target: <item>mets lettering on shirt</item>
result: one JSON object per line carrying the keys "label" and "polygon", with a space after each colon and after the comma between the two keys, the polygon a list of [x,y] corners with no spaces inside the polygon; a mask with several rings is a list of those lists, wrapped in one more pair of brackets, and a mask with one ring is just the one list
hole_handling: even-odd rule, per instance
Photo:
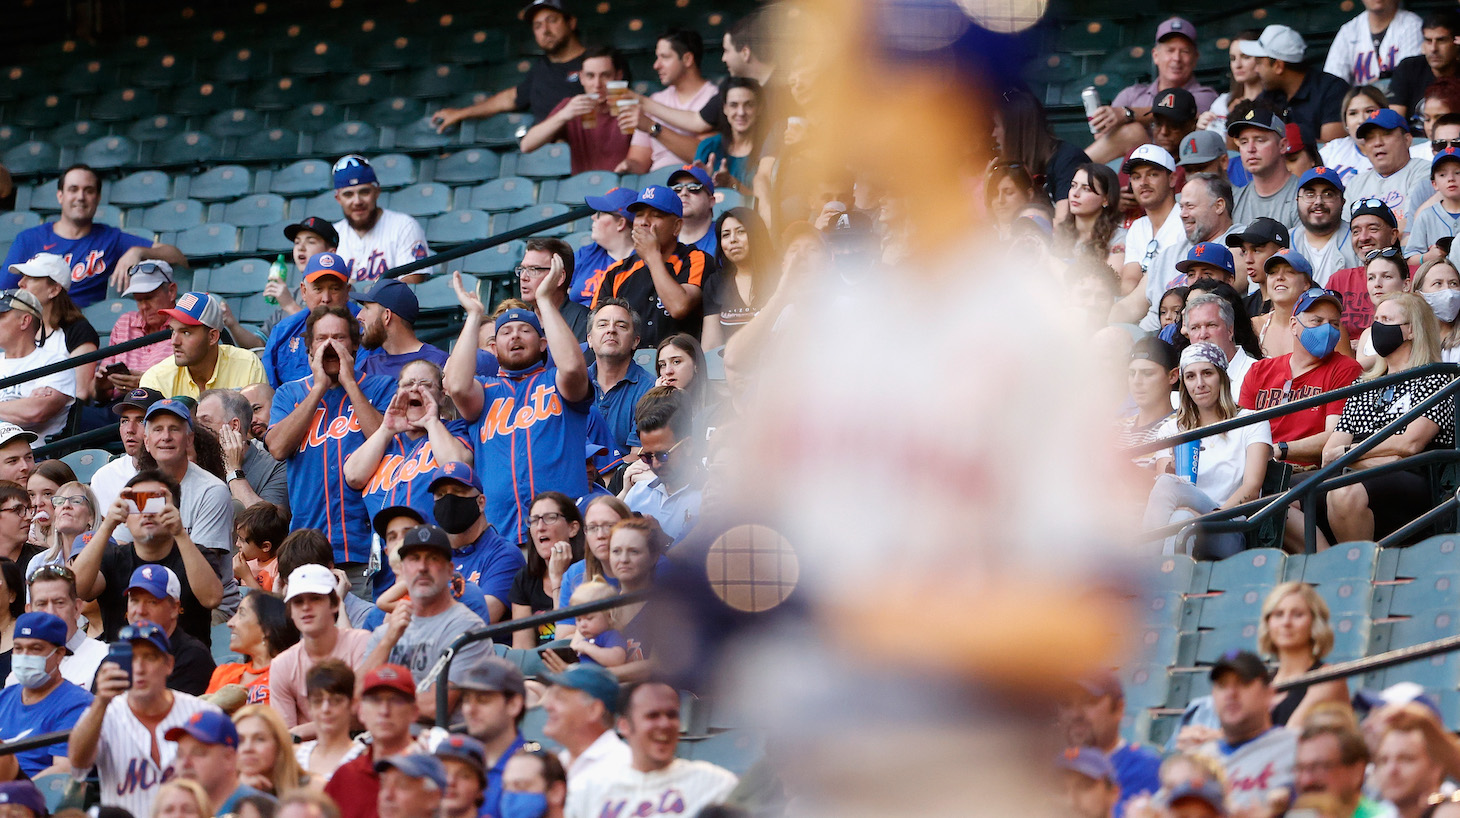
{"label": "mets lettering on shirt", "polygon": [[480,439],[484,444],[497,435],[508,435],[517,430],[526,431],[537,423],[562,414],[561,404],[554,386],[543,384],[533,389],[530,402],[516,410],[514,397],[496,398],[488,410],[480,432]]}
{"label": "mets lettering on shirt", "polygon": [[352,266],[351,273],[352,278],[357,281],[375,281],[389,268],[384,251],[374,249],[363,262]]}
{"label": "mets lettering on shirt", "polygon": [[395,489],[398,485],[409,482],[422,473],[434,470],[437,466],[429,441],[408,456],[392,454],[385,456],[364,491],[365,495],[377,492],[389,492]]}
{"label": "mets lettering on shirt", "polygon": [[173,771],[171,767],[165,772],[159,773],[150,758],[138,758],[134,757],[128,762],[125,774],[121,777],[116,786],[116,796],[123,797],[138,791],[145,791],[164,783],[172,777]]}
{"label": "mets lettering on shirt", "polygon": [[352,407],[346,410],[346,414],[334,418],[326,424],[324,422],[327,415],[326,408],[322,406],[315,409],[313,420],[307,435],[300,445],[299,451],[304,453],[308,448],[321,446],[328,440],[343,440],[352,432],[361,432],[361,428]]}
{"label": "mets lettering on shirt", "polygon": [[679,791],[671,788],[663,792],[656,801],[650,800],[641,800],[631,806],[630,800],[610,800],[604,803],[599,814],[599,818],[646,818],[651,815],[670,814],[683,814],[686,808],[685,800]]}
{"label": "mets lettering on shirt", "polygon": [[71,278],[73,282],[80,282],[92,276],[102,274],[107,266],[104,250],[94,250],[87,252],[84,261],[73,264],[71,254],[67,254],[63,257],[67,263],[72,265]]}

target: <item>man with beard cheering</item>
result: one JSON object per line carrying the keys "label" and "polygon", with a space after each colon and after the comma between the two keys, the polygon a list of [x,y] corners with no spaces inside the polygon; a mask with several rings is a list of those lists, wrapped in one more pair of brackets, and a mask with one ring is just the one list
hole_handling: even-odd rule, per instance
{"label": "man with beard cheering", "polygon": [[1326,287],[1330,277],[1338,270],[1358,266],[1351,243],[1345,240],[1349,233],[1349,226],[1343,217],[1344,187],[1337,171],[1321,166],[1310,169],[1299,178],[1297,191],[1298,225],[1291,233],[1291,249],[1309,261],[1312,267],[1314,284],[1319,287]]}

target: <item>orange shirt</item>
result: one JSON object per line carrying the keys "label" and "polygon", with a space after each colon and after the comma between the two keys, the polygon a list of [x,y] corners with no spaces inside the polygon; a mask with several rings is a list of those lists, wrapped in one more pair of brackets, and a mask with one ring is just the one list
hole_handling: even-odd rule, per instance
{"label": "orange shirt", "polygon": [[[242,684],[245,672],[258,674],[259,670],[246,663],[228,663],[217,667],[211,677],[206,694],[214,693],[224,686],[231,684]],[[246,686],[248,704],[269,704],[269,668],[266,666],[260,675]]]}

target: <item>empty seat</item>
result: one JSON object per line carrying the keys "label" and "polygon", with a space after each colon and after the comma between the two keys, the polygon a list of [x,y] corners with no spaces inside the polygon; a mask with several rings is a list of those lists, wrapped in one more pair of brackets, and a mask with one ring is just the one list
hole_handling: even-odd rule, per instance
{"label": "empty seat", "polygon": [[106,127],[89,120],[83,120],[66,123],[61,125],[50,132],[48,139],[55,144],[64,147],[79,148],[95,140],[98,136],[106,134]]}
{"label": "empty seat", "polygon": [[272,111],[289,110],[307,102],[312,95],[312,90],[309,84],[293,77],[286,76],[271,80],[267,83],[256,88],[249,96],[248,106],[259,110]]}
{"label": "empty seat", "polygon": [[218,141],[207,133],[200,131],[186,131],[169,138],[158,145],[154,158],[155,163],[167,165],[199,164],[215,160],[219,157],[220,147]]}
{"label": "empty seat", "polygon": [[284,234],[284,229],[297,221],[287,218],[266,226],[259,227],[257,233],[256,250],[260,252],[277,253],[288,253],[292,250],[293,244]]}
{"label": "empty seat", "polygon": [[563,237],[563,240],[571,246],[575,251],[581,247],[585,247],[594,242],[591,231],[579,231]]}
{"label": "empty seat", "polygon": [[[389,82],[387,77],[369,72],[363,72],[342,77],[331,83],[327,97],[338,105],[355,105],[370,104],[389,90]],[[367,121],[375,122],[367,117]]]}
{"label": "empty seat", "polygon": [[1200,628],[1215,628],[1244,623],[1256,623],[1260,618],[1261,605],[1273,586],[1251,586],[1227,591],[1217,596],[1206,598],[1203,602],[1199,622]]}
{"label": "empty seat", "polygon": [[236,199],[250,192],[251,176],[247,168],[237,165],[220,165],[192,177],[188,191],[189,197],[205,201],[215,201]]}
{"label": "empty seat", "polygon": [[555,201],[572,205],[583,205],[585,196],[593,195],[597,196],[619,186],[619,177],[614,173],[603,171],[587,171],[559,181],[553,197]]}
{"label": "empty seat", "polygon": [[765,738],[762,734],[740,730],[730,730],[699,739],[683,741],[678,755],[695,760],[707,761],[742,776],[765,755]]}
{"label": "empty seat", "polygon": [[647,19],[642,15],[631,15],[619,22],[615,27],[609,39],[619,49],[625,51],[649,51],[654,49],[661,29],[653,20]]}
{"label": "empty seat", "polygon": [[732,189],[717,189],[715,195],[715,203],[713,207],[713,213],[716,218],[732,208],[744,206],[744,198],[739,192]]}
{"label": "empty seat", "polygon": [[353,57],[349,49],[329,40],[319,40],[297,50],[285,60],[285,68],[289,72],[305,76],[338,73],[350,70],[353,66]]}
{"label": "empty seat", "polygon": [[240,82],[249,80],[263,75],[267,68],[266,55],[260,54],[250,48],[244,47],[227,51],[213,63],[211,75],[221,82]]}
{"label": "empty seat", "polygon": [[42,220],[38,213],[27,211],[17,211],[0,214],[0,242],[11,242],[21,231],[41,224]]}
{"label": "empty seat", "polygon": [[12,109],[7,105],[7,117],[13,124],[34,129],[42,129],[52,127],[75,118],[76,108],[75,100],[70,97],[53,94],[25,99]]}
{"label": "empty seat", "polygon": [[451,209],[451,189],[445,185],[437,183],[415,184],[389,194],[389,208],[416,217],[426,217],[439,215]]}
{"label": "empty seat", "polygon": [[88,321],[100,332],[107,332],[116,322],[121,314],[136,309],[135,303],[129,298],[120,297],[96,302],[89,305],[82,310]]}
{"label": "empty seat", "polygon": [[[219,255],[236,252],[238,248],[238,230],[234,225],[223,223],[208,223],[183,230],[178,236],[175,245],[183,254],[190,256],[204,256]],[[210,280],[210,285],[216,287],[217,283]]]}
{"label": "empty seat", "polygon": [[494,212],[514,211],[535,204],[535,186],[530,180],[519,177],[501,177],[471,189],[470,204],[471,208]]}
{"label": "empty seat", "polygon": [[553,143],[528,154],[523,154],[518,157],[515,173],[520,176],[532,178],[552,178],[565,177],[571,175],[571,151],[565,143]]}
{"label": "empty seat", "polygon": [[439,64],[421,69],[413,73],[406,83],[406,95],[420,99],[439,99],[456,95],[472,90],[471,80],[466,69],[457,65]]}
{"label": "empty seat", "polygon": [[82,449],[62,456],[60,460],[70,466],[79,482],[88,482],[95,473],[99,469],[111,460],[111,453],[100,449]]}
{"label": "empty seat", "polygon": [[455,244],[484,238],[490,234],[490,217],[486,212],[478,210],[458,210],[430,219],[426,226],[427,239],[432,244]]}
{"label": "empty seat", "polygon": [[19,129],[8,125],[0,125],[0,152],[7,151],[25,141],[26,134]]}
{"label": "empty seat", "polygon": [[1277,549],[1250,549],[1217,562],[1213,564],[1209,585],[1209,589],[1214,591],[1262,585],[1272,586],[1282,581],[1284,557],[1283,552]]}
{"label": "empty seat", "polygon": [[55,146],[47,142],[28,141],[7,150],[3,157],[4,166],[13,174],[20,175],[59,171],[59,152]]}
{"label": "empty seat", "polygon": [[457,140],[450,134],[438,133],[436,127],[427,118],[421,117],[397,129],[394,142],[394,148],[405,150],[423,150],[441,147],[452,144]]}
{"label": "empty seat", "polygon": [[282,123],[285,127],[305,133],[321,133],[341,122],[342,116],[338,108],[331,102],[315,101],[297,107],[284,116]]}
{"label": "empty seat", "polygon": [[422,101],[402,96],[393,96],[373,103],[366,110],[363,119],[378,126],[402,127],[425,118],[427,114],[427,105]]}
{"label": "empty seat", "polygon": [[436,181],[457,184],[477,183],[495,178],[500,170],[500,160],[497,154],[489,150],[478,148],[470,148],[455,152],[437,162],[432,178]]}
{"label": "empty seat", "polygon": [[102,204],[98,206],[94,219],[95,222],[115,226],[123,226],[124,213],[120,208],[113,204]]}
{"label": "empty seat", "polygon": [[1200,664],[1213,664],[1224,654],[1233,650],[1252,651],[1256,646],[1258,625],[1254,622],[1248,623],[1236,623],[1210,630],[1202,630],[1196,635],[1197,643],[1195,654],[1195,661]]}
{"label": "empty seat", "polygon": [[469,65],[474,65],[505,60],[509,54],[509,46],[507,38],[501,29],[494,27],[479,27],[458,34],[447,39],[441,50],[442,57],[451,62]]}
{"label": "empty seat", "polygon": [[170,179],[167,174],[154,170],[144,170],[127,175],[110,186],[110,201],[115,204],[126,206],[143,206],[155,204],[168,198],[171,185]]}
{"label": "empty seat", "polygon": [[139,112],[149,112],[158,110],[158,101],[155,93],[135,87],[125,87],[106,92],[94,100],[90,107],[91,118],[101,121],[114,121],[132,118]]}
{"label": "empty seat", "polygon": [[213,269],[209,274],[208,280],[210,292],[216,295],[257,295],[265,287],[271,262],[263,259],[241,259]]}
{"label": "empty seat", "polygon": [[251,110],[243,108],[233,108],[213,114],[205,123],[204,130],[216,137],[223,138],[248,136],[264,129],[266,125],[264,118],[259,114]]}
{"label": "empty seat", "polygon": [[1392,616],[1418,616],[1431,611],[1460,607],[1460,577],[1453,574],[1441,574],[1421,577],[1392,587],[1388,614]]}
{"label": "empty seat", "polygon": [[135,162],[139,155],[138,145],[126,136],[104,136],[89,143],[80,151],[80,160],[84,163],[101,170],[126,166]]}
{"label": "empty seat", "polygon": [[381,43],[367,51],[360,62],[376,70],[400,69],[426,62],[428,58],[428,41],[425,37],[413,38],[401,35]]}
{"label": "empty seat", "polygon": [[314,147],[316,152],[332,155],[369,152],[378,148],[380,141],[379,131],[369,123],[357,121],[350,121],[336,124],[316,136]]}
{"label": "empty seat", "polygon": [[275,194],[254,194],[230,203],[226,206],[223,215],[224,221],[239,227],[256,227],[270,224],[280,221],[285,217],[287,203],[282,196]]}
{"label": "empty seat", "polygon": [[312,194],[332,189],[332,178],[329,164],[319,159],[305,159],[293,163],[275,173],[270,188],[271,192],[289,196]]}
{"label": "empty seat", "polygon": [[344,218],[342,209],[332,191],[327,191],[305,199],[301,205],[296,205],[294,212],[295,216],[299,218],[313,216],[325,219],[333,223],[340,221]]}
{"label": "empty seat", "polygon": [[95,93],[115,82],[115,72],[112,67],[100,60],[93,59],[76,62],[59,77],[59,88],[67,93],[80,94]]}
{"label": "empty seat", "polygon": [[[448,275],[436,275],[419,284],[411,285],[418,299],[419,307],[423,310],[456,310],[461,306],[452,286],[452,277]],[[473,276],[462,275],[462,287],[468,292],[475,292],[478,282]]]}
{"label": "empty seat", "polygon": [[284,128],[274,128],[246,137],[240,138],[235,152],[238,158],[253,160],[283,159],[300,155],[300,133]]}
{"label": "empty seat", "polygon": [[192,199],[180,199],[161,202],[146,209],[143,213],[141,225],[144,229],[159,233],[182,231],[205,222],[205,208],[202,202]]}
{"label": "empty seat", "polygon": [[193,61],[174,53],[163,53],[154,56],[129,71],[131,81],[148,88],[170,88],[180,85],[192,77],[193,69]]}
{"label": "empty seat", "polygon": [[[554,203],[534,206],[513,213],[508,217],[507,228],[512,229],[524,228],[541,220],[569,212],[570,208],[562,204]],[[558,237],[568,235],[571,231],[571,222],[557,226],[539,229],[532,235]]]}
{"label": "empty seat", "polygon": [[1347,612],[1333,615],[1330,622],[1334,635],[1334,646],[1326,658],[1329,663],[1348,661],[1362,657],[1365,653],[1369,639],[1371,622],[1367,612]]}
{"label": "empty seat", "polygon": [[371,164],[376,174],[378,183],[385,189],[399,188],[414,183],[417,177],[415,161],[405,154],[393,153],[379,156],[371,159]]}
{"label": "empty seat", "polygon": [[232,104],[233,96],[226,87],[210,82],[189,83],[173,93],[169,106],[172,112],[182,116],[203,116],[212,114],[225,108]]}
{"label": "empty seat", "polygon": [[1444,534],[1429,538],[1413,545],[1399,549],[1395,576],[1407,578],[1422,577],[1440,573],[1460,573],[1460,560],[1457,560],[1457,550],[1460,550],[1460,536],[1453,534]]}
{"label": "empty seat", "polygon": [[1302,581],[1322,587],[1326,583],[1346,580],[1361,580],[1368,582],[1374,580],[1374,572],[1378,557],[1378,546],[1372,542],[1346,542],[1308,556],[1304,564],[1302,575]]}
{"label": "empty seat", "polygon": [[180,118],[166,114],[158,114],[140,119],[127,129],[127,135],[132,139],[140,143],[159,142],[167,139],[181,132],[184,127],[184,123]]}
{"label": "empty seat", "polygon": [[475,141],[480,144],[499,147],[511,147],[517,145],[520,133],[525,133],[532,125],[534,121],[531,115],[520,113],[498,115],[478,124],[475,130]]}
{"label": "empty seat", "polygon": [[512,273],[521,260],[525,251],[525,242],[519,240],[495,246],[466,256],[462,262],[462,268],[465,272],[488,276]]}

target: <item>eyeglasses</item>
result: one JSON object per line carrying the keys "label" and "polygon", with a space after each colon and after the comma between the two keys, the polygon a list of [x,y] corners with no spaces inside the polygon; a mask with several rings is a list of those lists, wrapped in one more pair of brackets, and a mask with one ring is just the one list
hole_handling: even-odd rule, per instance
{"label": "eyeglasses", "polygon": [[514,268],[514,273],[519,277],[524,277],[529,274],[536,275],[541,275],[547,273],[552,268],[544,266],[531,266],[519,265]]}
{"label": "eyeglasses", "polygon": [[415,380],[411,381],[406,381],[398,383],[398,391],[415,388],[419,388],[429,390],[436,388],[440,385],[433,380]]}
{"label": "eyeglasses", "polygon": [[90,502],[88,498],[83,495],[71,496],[53,495],[50,499],[51,505],[55,508],[61,508],[67,505],[86,506],[90,507]]}
{"label": "eyeglasses", "polygon": [[585,526],[586,531],[592,533],[607,533],[611,531],[615,523],[592,523]]}
{"label": "eyeglasses", "polygon": [[1300,191],[1298,198],[1306,201],[1319,200],[1331,202],[1335,201],[1339,201],[1343,198],[1340,192],[1330,187],[1326,187],[1321,191],[1310,188],[1306,188]]}
{"label": "eyeglasses", "polygon": [[552,525],[564,519],[564,515],[557,512],[551,512],[546,514],[530,516],[528,520],[530,526],[536,526],[540,524]]}
{"label": "eyeglasses", "polygon": [[1355,214],[1362,209],[1383,207],[1387,209],[1387,206],[1384,201],[1376,197],[1365,197],[1354,202],[1350,209],[1351,216]]}
{"label": "eyeglasses", "polygon": [[692,183],[685,182],[673,184],[669,187],[676,193],[681,193],[686,191],[693,192],[701,192],[705,187],[699,183]]}
{"label": "eyeglasses", "polygon": [[640,451],[640,456],[646,461],[650,462],[667,463],[672,453],[684,443],[687,438],[681,440],[664,452],[656,452],[645,450]]}
{"label": "eyeglasses", "polygon": [[1364,260],[1366,264],[1380,257],[1392,259],[1398,258],[1402,258],[1402,252],[1400,248],[1395,246],[1391,246],[1370,251],[1366,255]]}
{"label": "eyeglasses", "polygon": [[0,513],[14,513],[23,518],[28,518],[33,516],[34,512],[30,506],[26,505],[15,505],[6,507],[0,507]]}

